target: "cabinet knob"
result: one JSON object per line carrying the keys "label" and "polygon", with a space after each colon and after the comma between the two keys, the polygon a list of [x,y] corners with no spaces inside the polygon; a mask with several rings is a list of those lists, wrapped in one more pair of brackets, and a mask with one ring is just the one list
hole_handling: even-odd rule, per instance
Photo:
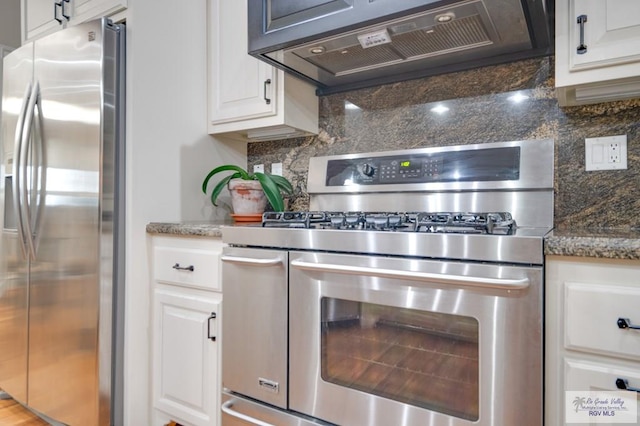
{"label": "cabinet knob", "polygon": [[625,318],[618,318],[617,323],[618,327],[621,329],[629,329],[640,330],[640,326],[636,325],[633,325],[630,320],[631,319]]}
{"label": "cabinet knob", "polygon": [[640,388],[629,387],[628,384],[628,380],[621,378],[617,378],[615,383],[617,388],[621,390],[625,390],[635,392],[639,392],[640,394]]}

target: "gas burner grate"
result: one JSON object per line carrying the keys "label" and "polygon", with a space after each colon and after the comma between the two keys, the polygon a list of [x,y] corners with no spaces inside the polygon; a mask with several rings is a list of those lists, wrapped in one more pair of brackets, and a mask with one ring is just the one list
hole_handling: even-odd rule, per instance
{"label": "gas burner grate", "polygon": [[510,213],[501,212],[489,213],[435,212],[433,213],[419,212],[317,212],[267,212],[263,214],[262,227],[294,228],[312,228],[346,230],[403,231],[412,231],[426,233],[474,233],[508,235],[514,232],[516,225]]}
{"label": "gas burner grate", "polygon": [[327,212],[329,221],[320,225],[322,228],[329,229],[354,230],[381,230],[388,231],[414,229],[415,219],[411,219],[410,214],[406,213],[392,212]]}
{"label": "gas burner grate", "polygon": [[322,228],[333,229],[363,229],[363,217],[364,213],[360,212],[327,212],[328,222],[321,224]]}
{"label": "gas burner grate", "polygon": [[412,230],[415,224],[408,213],[403,213],[396,212],[392,213],[367,213],[364,218],[365,222],[365,228],[373,230],[405,230],[410,227]]}
{"label": "gas burner grate", "polygon": [[327,221],[327,212],[264,212],[262,220],[262,227],[269,227],[292,228],[312,228],[317,223],[322,223]]}
{"label": "gas burner grate", "polygon": [[445,212],[439,212],[437,213],[420,213],[417,218],[416,227],[416,232],[449,233],[475,233],[507,235],[511,235],[517,226],[510,213],[506,212],[477,213]]}

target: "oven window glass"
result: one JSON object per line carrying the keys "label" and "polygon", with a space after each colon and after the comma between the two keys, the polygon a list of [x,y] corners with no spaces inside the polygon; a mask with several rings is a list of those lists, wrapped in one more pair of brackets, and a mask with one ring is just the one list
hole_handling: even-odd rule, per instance
{"label": "oven window glass", "polygon": [[464,419],[475,421],[479,419],[479,324],[475,318],[373,304],[326,297],[321,300],[322,323],[321,332],[321,375],[323,380],[339,385]]}

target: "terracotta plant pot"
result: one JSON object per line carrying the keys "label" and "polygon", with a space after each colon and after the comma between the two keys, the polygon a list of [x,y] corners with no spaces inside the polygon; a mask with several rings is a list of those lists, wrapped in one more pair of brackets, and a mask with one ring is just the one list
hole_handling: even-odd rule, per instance
{"label": "terracotta plant pot", "polygon": [[259,181],[255,180],[231,179],[227,185],[231,195],[231,202],[234,213],[238,215],[247,215],[262,214],[265,210],[267,202],[267,199]]}

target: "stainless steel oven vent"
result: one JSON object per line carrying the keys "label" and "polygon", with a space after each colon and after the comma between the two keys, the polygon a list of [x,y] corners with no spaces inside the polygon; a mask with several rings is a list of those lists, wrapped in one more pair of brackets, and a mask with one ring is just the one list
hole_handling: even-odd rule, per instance
{"label": "stainless steel oven vent", "polygon": [[354,36],[356,43],[347,47],[340,46],[333,50],[324,52],[307,57],[306,60],[334,75],[339,76],[358,72],[368,69],[375,69],[405,61],[410,61],[488,45],[493,43],[479,15],[474,15],[426,28],[415,28],[411,31],[404,32],[405,27],[397,26],[398,33],[394,34],[394,28],[389,28],[392,42],[368,48],[363,48]]}
{"label": "stainless steel oven vent", "polygon": [[430,29],[406,33],[392,38],[399,43],[394,43],[394,48],[398,50],[400,54],[409,59],[413,58],[417,59],[429,56],[440,55],[449,53],[458,50],[468,49],[493,43],[479,15],[474,15],[469,17],[458,19],[444,24],[440,24]]}

